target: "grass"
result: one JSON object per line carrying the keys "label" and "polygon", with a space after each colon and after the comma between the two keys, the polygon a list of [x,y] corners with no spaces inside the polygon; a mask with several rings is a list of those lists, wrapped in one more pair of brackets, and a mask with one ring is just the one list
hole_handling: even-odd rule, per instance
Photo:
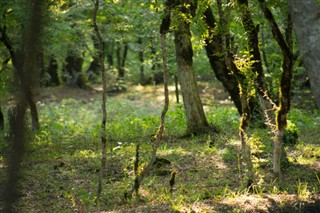
{"label": "grass", "polygon": [[[239,163],[240,142],[238,138],[239,117],[236,110],[232,105],[218,104],[206,107],[208,121],[222,130],[219,135],[201,135],[183,139],[178,137],[184,133],[186,125],[182,106],[171,103],[166,122],[166,139],[159,149],[158,156],[169,160],[171,164],[160,169],[169,171],[167,173],[155,172],[144,180],[140,191],[141,199],[125,200],[124,193],[132,186],[134,178],[133,167],[136,143],[140,143],[141,169],[148,160],[151,150],[150,136],[155,133],[158,127],[161,108],[161,98],[156,100],[158,88],[154,89],[148,87],[144,90],[137,86],[133,91],[108,98],[108,126],[107,130],[108,140],[107,166],[103,181],[103,189],[101,200],[97,201],[96,194],[97,182],[100,165],[100,122],[101,116],[99,95],[89,99],[66,98],[59,100],[39,103],[40,119],[42,126],[30,142],[22,164],[21,197],[17,205],[18,210],[22,212],[112,212],[221,212],[271,212],[284,210],[293,206],[298,210],[320,199],[320,146],[319,139],[320,115],[318,111],[311,112],[301,109],[293,109],[289,116],[290,121],[299,133],[298,143],[286,147],[290,163],[284,170],[281,180],[274,179],[271,170],[272,144],[266,129],[250,128],[251,136],[250,143],[256,179],[253,192],[249,193],[246,187]],[[5,161],[9,148],[9,143],[1,143],[0,176],[1,185],[5,182]],[[173,194],[169,193],[170,172],[174,169],[177,173]],[[6,131],[0,134],[1,141],[6,141]],[[156,102],[148,101],[144,98],[150,98]],[[209,147],[211,141],[215,144]]]}

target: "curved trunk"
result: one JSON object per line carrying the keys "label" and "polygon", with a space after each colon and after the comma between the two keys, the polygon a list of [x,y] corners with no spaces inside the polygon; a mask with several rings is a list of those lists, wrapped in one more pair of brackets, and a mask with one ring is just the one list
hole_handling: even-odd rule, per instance
{"label": "curved trunk", "polygon": [[222,39],[221,35],[214,33],[214,30],[216,26],[216,21],[212,13],[210,6],[209,5],[204,14],[204,20],[209,28],[209,37],[205,40],[206,44],[205,48],[211,67],[215,74],[218,80],[221,81],[224,87],[228,92],[238,111],[240,115],[242,110],[241,103],[239,92],[238,83],[234,75],[230,75],[230,71],[227,66],[224,60],[223,52]]}
{"label": "curved trunk", "polygon": [[262,10],[272,29],[273,36],[281,50],[283,57],[282,70],[283,70],[281,78],[280,86],[279,91],[279,105],[276,111],[276,120],[275,127],[276,125],[274,142],[273,165],[273,171],[276,177],[280,177],[281,173],[281,155],[284,150],[282,146],[283,134],[287,124],[287,116],[290,110],[291,99],[290,96],[292,76],[293,63],[294,61],[292,51],[292,26],[291,17],[288,13],[288,24],[286,28],[286,37],[284,37],[279,28],[271,12],[266,5],[266,2],[263,0],[259,0],[259,3]]}

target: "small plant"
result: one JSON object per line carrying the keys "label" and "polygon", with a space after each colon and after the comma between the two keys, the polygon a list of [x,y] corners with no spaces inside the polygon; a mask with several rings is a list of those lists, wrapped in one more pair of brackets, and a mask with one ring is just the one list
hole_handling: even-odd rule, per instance
{"label": "small plant", "polygon": [[300,180],[300,178],[297,183],[297,194],[299,199],[303,200],[307,200],[309,196],[308,185],[308,183],[306,182],[302,183]]}

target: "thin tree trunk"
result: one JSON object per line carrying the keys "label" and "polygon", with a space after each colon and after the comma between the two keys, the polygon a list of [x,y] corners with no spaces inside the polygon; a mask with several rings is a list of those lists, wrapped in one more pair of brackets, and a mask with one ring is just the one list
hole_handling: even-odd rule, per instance
{"label": "thin tree trunk", "polygon": [[107,118],[106,103],[107,95],[106,97],[107,92],[106,83],[106,78],[104,62],[104,43],[99,29],[97,23],[96,19],[100,4],[99,5],[99,0],[95,0],[93,13],[92,20],[94,31],[95,31],[98,42],[99,49],[98,50],[99,61],[100,65],[100,69],[102,80],[103,91],[102,96],[102,106],[101,104],[102,110],[101,132],[101,167],[99,173],[98,185],[97,192],[97,196],[99,200],[101,195],[102,189],[102,183],[103,175],[105,174],[106,160],[106,122]]}
{"label": "thin tree trunk", "polygon": [[[118,41],[117,51],[116,49],[117,64],[118,74],[118,79],[123,79],[125,76],[125,69],[124,69],[127,56],[128,48],[129,47],[127,42],[126,42],[122,44],[121,45]],[[122,49],[123,47],[123,51]]]}
{"label": "thin tree trunk", "polygon": [[138,39],[137,44],[138,42],[138,55],[140,63],[140,84],[143,84],[145,80],[144,69],[144,54],[143,47],[142,45],[143,41],[141,36],[139,36]]}
{"label": "thin tree trunk", "polygon": [[[144,178],[149,175],[153,168],[157,153],[157,151],[163,138],[164,131],[165,127],[165,119],[169,106],[169,92],[168,88],[169,74],[167,66],[166,40],[166,34],[169,26],[165,25],[166,26],[163,25],[164,21],[163,19],[161,26],[160,25],[161,43],[162,56],[163,68],[164,90],[164,95],[165,97],[164,102],[164,106],[161,114],[160,123],[158,130],[154,138],[152,145],[152,150],[151,157],[148,163],[143,169],[139,176],[135,179],[134,187],[126,195],[126,197],[130,197],[131,198],[134,191],[138,192],[139,188]],[[167,15],[169,12],[169,18],[170,16],[170,8],[167,12]],[[139,147],[137,145],[137,150],[138,152]],[[138,155],[137,153],[135,154]]]}
{"label": "thin tree trunk", "polygon": [[112,40],[113,41],[108,41],[105,46],[106,46],[106,53],[107,61],[110,67],[113,67],[114,63],[113,57],[114,47],[114,41]]}
{"label": "thin tree trunk", "polygon": [[4,130],[4,117],[0,106],[0,130]]}
{"label": "thin tree trunk", "polygon": [[177,103],[179,103],[180,102],[179,97],[179,87],[178,76],[176,75],[174,75],[175,88],[176,102]]}

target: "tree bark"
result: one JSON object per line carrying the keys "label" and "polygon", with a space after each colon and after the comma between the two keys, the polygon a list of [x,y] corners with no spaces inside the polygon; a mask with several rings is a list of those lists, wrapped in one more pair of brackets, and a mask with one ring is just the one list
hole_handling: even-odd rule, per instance
{"label": "tree bark", "polygon": [[288,14],[288,23],[286,31],[286,40],[281,32],[271,12],[267,6],[264,0],[259,0],[259,3],[262,10],[271,27],[273,36],[280,48],[283,56],[282,70],[283,70],[280,83],[279,94],[279,105],[276,111],[276,115],[274,147],[273,160],[273,172],[276,177],[279,177],[281,174],[281,155],[284,150],[282,146],[283,134],[287,124],[287,116],[290,110],[291,100],[291,96],[290,94],[291,90],[292,72],[293,66],[292,41],[291,30],[292,32],[291,18]]}
{"label": "tree bark", "polygon": [[[178,70],[178,76],[180,84],[184,107],[186,115],[187,123],[187,134],[195,133],[196,134],[204,131],[208,129],[209,125],[206,118],[203,108],[202,101],[201,101],[195,76],[193,68],[193,53],[191,41],[190,25],[189,21],[178,17],[178,22],[176,28],[174,32],[174,38],[176,53],[176,59]],[[189,9],[184,5],[191,4],[191,1],[185,0],[183,4],[179,5],[179,13],[184,15],[186,17],[190,17],[192,14],[192,4]]]}
{"label": "tree bark", "polygon": [[215,27],[216,29],[216,21],[212,13],[211,7],[209,5],[204,14],[204,20],[208,26],[209,30],[209,35],[207,39],[205,39],[206,44],[205,48],[211,67],[215,73],[218,80],[221,81],[224,87],[228,92],[238,111],[240,115],[242,110],[241,102],[239,94],[239,90],[237,81],[234,75],[231,75],[230,71],[225,63],[223,53],[222,39],[221,35],[214,32]]}
{"label": "tree bark", "polygon": [[319,3],[315,0],[307,0],[303,1],[297,0],[289,0],[288,3],[289,7],[289,11],[292,17],[294,25],[294,29],[296,36],[300,54],[302,58],[303,64],[308,73],[309,80],[312,92],[316,102],[318,108],[320,109],[320,68],[320,57],[319,59],[320,51],[320,7]]}

